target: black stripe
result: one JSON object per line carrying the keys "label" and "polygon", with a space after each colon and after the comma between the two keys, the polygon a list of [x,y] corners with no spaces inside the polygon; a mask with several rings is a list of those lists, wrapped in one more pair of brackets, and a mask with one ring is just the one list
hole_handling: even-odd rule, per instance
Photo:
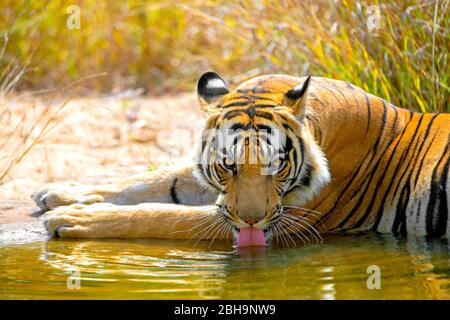
{"label": "black stripe", "polygon": [[419,180],[422,169],[423,168],[424,160],[428,158],[428,156],[427,156],[429,151],[433,145],[434,142],[437,135],[438,134],[435,134],[432,139],[424,153],[424,154],[421,159],[417,172],[414,179],[413,190],[415,189]]}
{"label": "black stripe", "polygon": [[[295,160],[294,173],[294,177],[292,178],[296,178],[300,175],[302,168],[304,164],[305,154],[305,147],[304,142],[302,138],[298,137],[298,144],[300,148],[300,154],[298,154],[296,149],[295,148],[292,144],[291,142],[291,145],[286,144],[286,149],[289,150],[288,147],[293,149],[293,155]],[[300,166],[299,164],[297,168],[298,161],[297,157],[301,156],[301,157]]]}
{"label": "black stripe", "polygon": [[447,181],[450,164],[450,157],[445,166],[441,176],[440,186],[440,205],[438,211],[438,216],[436,225],[434,230],[434,234],[439,237],[445,235],[447,227],[448,219],[448,209],[447,188]]}
{"label": "black stripe", "polygon": [[172,202],[176,204],[180,204],[179,198],[178,198],[176,190],[176,184],[178,179],[176,178],[175,178],[172,185],[170,189],[170,193],[172,200]]}
{"label": "black stripe", "polygon": [[223,117],[227,120],[231,119],[235,117],[243,114],[243,110],[233,110],[226,112]]}
{"label": "black stripe", "polygon": [[252,125],[249,121],[249,123],[245,125],[239,122],[237,122],[230,126],[230,130],[235,130],[233,131],[240,130],[247,130],[251,128],[252,126]]}
{"label": "black stripe", "polygon": [[[385,167],[381,177],[376,184],[368,207],[364,214],[357,222],[353,227],[360,227],[370,214],[375,200],[378,195],[378,190],[380,186],[380,181],[383,181],[385,176],[387,172],[401,140],[407,128],[405,128],[394,147],[394,149],[391,154]],[[374,177],[378,167],[384,155],[383,153],[378,160],[375,167],[372,171],[369,177],[368,182],[361,196],[360,196],[356,205],[350,212],[348,216],[338,225],[338,228],[342,228],[357,211],[361,205],[363,201],[366,196],[366,193]],[[421,126],[419,121],[419,123],[417,127]],[[387,151],[388,147],[384,150]],[[385,194],[386,198],[388,196]],[[399,160],[399,164],[401,163]]]}
{"label": "black stripe", "polygon": [[[382,217],[384,210],[384,205],[387,198],[394,183],[397,173],[401,167],[405,158],[408,154],[412,144],[415,140],[419,129],[423,120],[424,115],[421,114],[413,135],[409,142],[407,149],[403,150],[401,158],[398,161],[393,173],[389,184],[383,196],[380,207],[379,207],[374,224],[371,229],[376,231],[378,227]],[[389,168],[393,155],[395,154],[398,143],[397,144],[388,162],[381,178],[379,181],[383,181],[386,173]],[[406,131],[408,127],[407,125],[404,130],[398,142],[400,142],[401,139]],[[417,146],[418,141],[417,139],[416,144]]]}
{"label": "black stripe", "polygon": [[[339,203],[342,197],[347,190],[351,185],[361,169],[364,162],[370,152],[370,149],[369,151],[362,160],[354,174],[338,197],[332,209],[327,211],[323,216],[323,219],[331,213],[332,213]],[[388,150],[391,145],[391,143],[395,137],[392,137],[391,141],[388,142],[386,148],[382,151],[380,156],[374,166],[370,171],[369,180],[365,179],[364,182],[368,182],[365,189],[364,188],[363,194],[365,194],[367,190],[371,180],[379,165],[381,160],[384,156]],[[395,151],[399,143],[405,132],[407,127],[412,120],[413,112],[409,112],[409,119],[403,130],[395,147],[394,146],[394,151]],[[377,154],[377,150],[373,150],[371,158],[368,163],[367,168],[369,167],[371,163],[374,159]],[[356,192],[352,195],[352,198],[356,196],[357,190],[360,191],[363,186],[355,188]],[[311,209],[317,209],[322,203],[326,198],[326,197],[314,207]],[[362,199],[360,197],[359,202],[362,202]],[[391,158],[393,155],[391,153]]]}
{"label": "black stripe", "polygon": [[367,110],[367,123],[365,135],[368,131],[370,126],[371,114],[371,108],[370,101],[367,94],[364,92],[362,92],[366,100]]}
{"label": "black stripe", "polygon": [[[410,200],[411,186],[411,180],[413,169],[409,167],[416,164],[421,152],[424,145],[427,139],[432,125],[436,116],[436,114],[429,123],[428,125],[421,144],[416,155],[413,160],[410,160],[407,167],[404,172],[400,178],[396,187],[393,193],[395,196],[403,178],[404,174],[409,171],[410,171],[403,188],[398,202],[396,208],[396,213],[391,231],[395,234],[395,233],[399,233],[403,236],[406,236],[407,232],[406,217],[406,211]],[[433,145],[435,135],[430,142],[429,146]],[[424,158],[427,154],[429,148],[426,149]],[[423,162],[423,157],[422,159],[421,166]],[[415,151],[414,149],[413,156],[414,156]],[[416,147],[418,143],[417,141]],[[419,171],[421,167],[420,165]]]}
{"label": "black stripe", "polygon": [[274,104],[264,104],[260,103],[262,104],[254,104],[253,107],[256,108],[273,108],[277,106]]}
{"label": "black stripe", "polygon": [[[350,212],[339,224],[336,228],[343,228],[345,225],[353,216],[357,211],[361,205],[368,189],[372,181],[384,155],[390,147],[390,141],[378,159],[374,167],[371,171],[369,178],[361,196],[360,196],[356,205]],[[385,124],[387,115],[387,111],[385,106],[383,102],[383,111],[382,122],[378,136],[373,148],[372,149],[372,156],[369,165],[371,161],[372,162],[379,149],[374,146],[377,146],[381,140],[380,135],[381,137]],[[404,133],[403,131],[401,136],[395,145],[394,150],[390,157],[390,161],[391,160],[400,140]],[[369,209],[364,213],[363,220],[360,219],[357,224],[365,220],[370,213]],[[376,197],[376,191],[374,191],[373,196],[370,203],[373,205],[374,198]],[[358,172],[362,165],[364,161],[362,161],[359,166],[357,172]],[[347,185],[346,188],[353,182],[350,180]],[[335,208],[337,205],[337,201],[334,206]],[[327,214],[332,211],[331,210],[327,212]],[[377,184],[377,188],[380,186]],[[361,189],[357,189],[358,192]],[[384,173],[386,173],[386,169]],[[354,197],[355,195],[351,196]]]}
{"label": "black stripe", "polygon": [[390,105],[391,109],[394,110],[394,121],[392,129],[393,130],[395,131],[398,118],[398,112],[396,107],[392,105]]}
{"label": "black stripe", "polygon": [[443,159],[440,159],[433,171],[430,192],[429,201],[427,206],[426,217],[426,229],[427,235],[433,235],[433,218],[436,208],[436,204],[439,200],[439,185],[436,180],[437,171],[439,166],[440,162]]}
{"label": "black stripe", "polygon": [[229,104],[222,106],[222,108],[238,107],[242,106],[246,106],[250,103],[247,101],[236,101],[238,102],[233,102]]}
{"label": "black stripe", "polygon": [[406,210],[409,202],[410,194],[410,186],[408,183],[405,188],[403,188],[398,202],[396,208],[396,212],[393,224],[391,230],[391,232],[395,235],[399,234],[405,237],[407,233],[406,224]]}
{"label": "black stripe", "polygon": [[[208,180],[210,184],[211,185],[215,188],[218,189],[213,179],[213,176],[211,171],[211,167],[210,165],[206,165],[204,168],[201,164],[199,165],[202,169],[202,172],[203,174]],[[208,158],[208,163],[211,161],[209,157]]]}
{"label": "black stripe", "polygon": [[381,140],[382,134],[386,124],[387,114],[387,109],[385,104],[383,100],[382,103],[383,107],[383,111],[381,123],[379,133],[377,137],[376,141],[373,148],[374,152],[376,152],[378,148],[379,144]]}
{"label": "black stripe", "polygon": [[[412,157],[414,157],[414,160],[411,159],[408,163],[407,167],[402,174],[399,180],[398,181],[396,188],[394,190],[393,194],[397,194],[398,189],[405,174],[408,173],[410,166],[415,166],[424,145],[427,139],[430,132],[430,130],[437,115],[436,113],[432,118],[427,126],[427,127],[423,136],[423,140],[418,149],[418,151],[415,157],[414,156],[419,139],[418,139],[414,148],[413,154]],[[430,143],[431,146],[433,140]],[[411,176],[411,172],[410,175],[408,176]]]}
{"label": "black stripe", "polygon": [[[336,199],[332,208],[327,211],[324,215],[324,217],[334,210],[338,205],[342,197],[354,181],[354,180],[359,174],[365,161],[371,152],[370,150],[369,150],[354,172],[352,176],[348,181],[346,185],[342,190]],[[370,165],[374,158],[376,154],[374,153],[373,153],[371,158],[369,161],[368,166]],[[320,202],[319,202],[317,206],[313,207],[313,210],[317,208],[326,198],[326,197]]]}
{"label": "black stripe", "polygon": [[[284,148],[284,152],[288,155],[292,149],[293,153],[291,164],[290,172],[293,172],[293,177],[285,181],[289,184],[286,189],[286,194],[292,191],[297,187],[298,179],[298,175],[303,165],[304,153],[303,155],[304,149],[303,141],[298,137],[298,143],[300,147],[301,159],[300,164],[298,158],[298,153],[293,145],[292,139],[286,134],[286,144]],[[308,182],[308,180],[305,181]]]}
{"label": "black stripe", "polygon": [[312,118],[311,116],[306,114],[305,117],[306,119],[312,123],[312,126],[314,130],[314,135],[316,142],[320,145],[318,146],[322,147],[322,132],[320,127],[316,118]]}
{"label": "black stripe", "polygon": [[[438,181],[437,173],[440,165],[447,154],[449,146],[447,145],[446,149],[434,168],[432,175],[431,187],[429,200],[427,208],[426,217],[426,230],[428,235],[433,236],[437,236],[442,234],[438,234],[446,231],[446,221],[444,226],[444,222],[443,220],[447,221],[448,213],[447,205],[446,182],[448,173],[448,169],[450,158],[447,161],[443,169],[442,175]],[[433,225],[434,218],[436,212],[440,216],[436,219],[437,223]],[[441,209],[444,212],[440,212]],[[441,225],[440,227],[439,222]]]}
{"label": "black stripe", "polygon": [[257,113],[256,111],[256,116],[259,117],[261,117],[269,120],[273,120],[273,115],[271,113],[259,111]]}
{"label": "black stripe", "polygon": [[305,165],[305,167],[303,171],[304,173],[301,179],[300,180],[300,184],[303,186],[310,186],[311,182],[312,174],[312,166],[308,164],[309,165]]}
{"label": "black stripe", "polygon": [[249,117],[253,117],[255,116],[264,118],[269,120],[273,120],[273,116],[271,113],[260,111],[255,111],[255,109],[251,107],[250,108],[241,110],[233,110],[229,111],[224,114],[224,119],[229,120],[235,117],[243,114],[243,113],[248,115]]}
{"label": "black stripe", "polygon": [[257,123],[256,128],[260,130],[264,130],[269,134],[273,133],[272,132],[272,127],[271,127],[267,125],[262,124],[258,124]]}

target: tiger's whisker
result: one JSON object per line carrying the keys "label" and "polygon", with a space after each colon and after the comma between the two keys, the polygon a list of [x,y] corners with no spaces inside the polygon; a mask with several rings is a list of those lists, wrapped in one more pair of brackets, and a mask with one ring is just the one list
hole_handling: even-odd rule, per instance
{"label": "tiger's whisker", "polygon": [[[290,222],[291,224],[296,225],[300,227],[309,233],[309,234],[313,236],[317,243],[318,243],[323,240],[323,239],[318,231],[311,225],[306,221],[294,221],[290,220]],[[285,219],[290,219],[288,218],[287,218]]]}
{"label": "tiger's whisker", "polygon": [[[212,224],[209,226],[206,227],[201,231],[205,233],[204,234],[198,238],[197,242],[194,244],[197,245],[202,239],[210,237],[220,225],[224,223],[224,219],[222,215],[222,218],[215,221],[214,220],[214,224]],[[196,236],[198,234],[197,232]]]}
{"label": "tiger's whisker", "polygon": [[[297,229],[295,226],[291,226],[284,221],[282,223],[284,227],[288,228],[290,231],[300,239],[302,240],[303,244],[306,244],[306,241],[310,243],[310,240],[305,236],[304,235],[301,231],[302,230]],[[306,240],[305,242],[305,238]]]}
{"label": "tiger's whisker", "polygon": [[283,215],[283,220],[287,222],[287,220],[290,224],[295,225],[303,229],[313,236],[317,243],[318,243],[323,240],[318,230],[314,228],[314,227],[308,220],[310,219],[297,219],[300,217],[295,217],[288,215]]}
{"label": "tiger's whisker", "polygon": [[296,216],[288,213],[284,213],[284,216],[288,217],[296,221],[301,220],[299,221],[304,221],[306,220],[310,222],[312,224],[320,223],[322,227],[323,230],[326,230],[326,228],[322,221],[320,220],[318,220],[314,221],[306,217],[300,216]]}
{"label": "tiger's whisker", "polygon": [[222,228],[224,228],[226,222],[222,220],[221,220],[217,227],[212,231],[211,232],[211,237],[214,233],[215,234],[211,241],[210,240],[209,248],[211,248],[211,246],[219,233]]}
{"label": "tiger's whisker", "polygon": [[[296,246],[296,242],[295,241],[288,232],[285,233],[289,239],[293,242],[294,246]],[[288,228],[288,226],[286,225],[282,222],[281,221],[281,225]]]}
{"label": "tiger's whisker", "polygon": [[[323,229],[326,229],[325,226],[320,218],[315,215],[306,213],[304,215],[303,212],[299,212],[303,214],[301,215],[295,214],[290,213],[290,211],[289,209],[283,212],[284,215],[288,215],[295,219],[299,219],[308,220],[314,223],[319,224],[320,224]],[[312,216],[315,219],[311,219]]]}
{"label": "tiger's whisker", "polygon": [[209,225],[204,226],[203,229],[200,230],[193,235],[189,240],[197,239],[197,236],[203,233],[204,234],[200,236],[195,244],[195,245],[199,244],[197,243],[204,238],[206,233],[210,231],[210,230],[216,226],[217,222],[218,221],[213,221],[215,222]]}
{"label": "tiger's whisker", "polygon": [[275,228],[279,231],[280,237],[280,238],[285,246],[288,247],[289,247],[289,245],[286,238],[285,237],[283,229],[280,229],[278,225],[274,225]]}
{"label": "tiger's whisker", "polygon": [[321,212],[310,209],[305,208],[296,206],[288,206],[284,205],[281,207],[286,208],[290,208],[297,209],[307,212],[315,213],[321,215],[323,214]]}
{"label": "tiger's whisker", "polygon": [[[170,233],[171,235],[174,234],[188,232],[190,233],[196,229],[209,222],[209,221],[218,218],[215,216],[209,216],[202,218],[200,221],[193,225],[190,229],[180,230],[174,231]],[[180,222],[181,221],[177,221],[172,227],[172,230],[176,225],[176,224]]]}
{"label": "tiger's whisker", "polygon": [[323,223],[320,218],[321,218],[321,214],[319,213],[313,213],[302,210],[304,209],[297,208],[293,209],[288,208],[282,212],[288,214],[289,214],[290,211],[297,211],[303,214],[301,215],[303,216],[294,215],[290,214],[293,216],[307,218],[307,216],[312,216],[316,219],[321,223],[323,224]]}

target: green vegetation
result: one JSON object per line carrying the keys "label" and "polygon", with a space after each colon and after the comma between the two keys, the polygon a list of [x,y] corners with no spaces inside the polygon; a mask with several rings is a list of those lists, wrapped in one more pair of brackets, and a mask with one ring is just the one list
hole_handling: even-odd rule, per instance
{"label": "green vegetation", "polygon": [[[120,1],[92,0],[64,1],[47,1],[5,0],[0,9],[0,34],[5,44],[5,51],[0,62],[0,84],[3,90],[15,79],[6,75],[24,73],[15,89],[41,89],[58,87],[97,73],[108,72],[107,76],[91,78],[82,83],[85,88],[107,92],[121,90],[132,87],[142,87],[152,94],[170,93],[192,89],[196,79],[204,70],[215,69],[236,83],[254,75],[269,73],[285,73],[295,75],[311,74],[349,81],[402,107],[425,111],[449,112],[450,7],[449,0],[431,1],[391,1],[387,3],[355,1],[271,1],[267,0],[241,1],[197,0],[177,1],[128,1],[127,5]],[[68,18],[67,7],[74,4],[81,9],[81,28],[71,30],[65,25]],[[380,28],[369,31],[366,23],[374,13],[371,4],[380,9]]]}

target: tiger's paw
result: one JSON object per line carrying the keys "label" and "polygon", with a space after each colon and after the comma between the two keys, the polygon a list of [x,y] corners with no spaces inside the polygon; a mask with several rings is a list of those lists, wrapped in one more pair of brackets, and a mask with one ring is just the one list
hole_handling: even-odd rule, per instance
{"label": "tiger's paw", "polygon": [[108,218],[108,213],[100,211],[113,205],[104,203],[89,205],[78,204],[79,203],[68,206],[62,206],[47,212],[44,216],[44,225],[48,233],[55,238],[94,238],[102,236],[102,230],[105,226],[105,222]]}
{"label": "tiger's paw", "polygon": [[67,206],[75,203],[86,204],[90,204],[103,201],[103,197],[99,195],[93,194],[84,194],[80,187],[74,184],[63,186],[53,185],[45,186],[40,189],[34,193],[31,196],[40,209],[42,213],[55,209],[61,206]]}

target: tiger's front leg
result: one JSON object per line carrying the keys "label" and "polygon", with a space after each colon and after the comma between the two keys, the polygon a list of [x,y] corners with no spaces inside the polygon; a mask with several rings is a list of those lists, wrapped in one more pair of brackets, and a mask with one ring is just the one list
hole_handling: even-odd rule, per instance
{"label": "tiger's front leg", "polygon": [[216,206],[187,206],[170,204],[148,203],[121,206],[108,203],[98,203],[90,205],[75,204],[68,206],[62,206],[45,214],[45,227],[52,236],[66,238],[153,238],[176,239],[217,239],[230,237],[230,225],[218,211]]}
{"label": "tiger's front leg", "polygon": [[193,176],[193,169],[192,165],[182,165],[163,168],[116,181],[111,183],[99,185],[61,184],[48,185],[43,187],[32,195],[33,199],[43,212],[54,209],[61,206],[65,206],[76,203],[81,204],[89,204],[106,202],[118,205],[132,205],[142,203],[172,203],[190,205],[202,205],[214,203],[217,196],[209,190],[204,189]]}

